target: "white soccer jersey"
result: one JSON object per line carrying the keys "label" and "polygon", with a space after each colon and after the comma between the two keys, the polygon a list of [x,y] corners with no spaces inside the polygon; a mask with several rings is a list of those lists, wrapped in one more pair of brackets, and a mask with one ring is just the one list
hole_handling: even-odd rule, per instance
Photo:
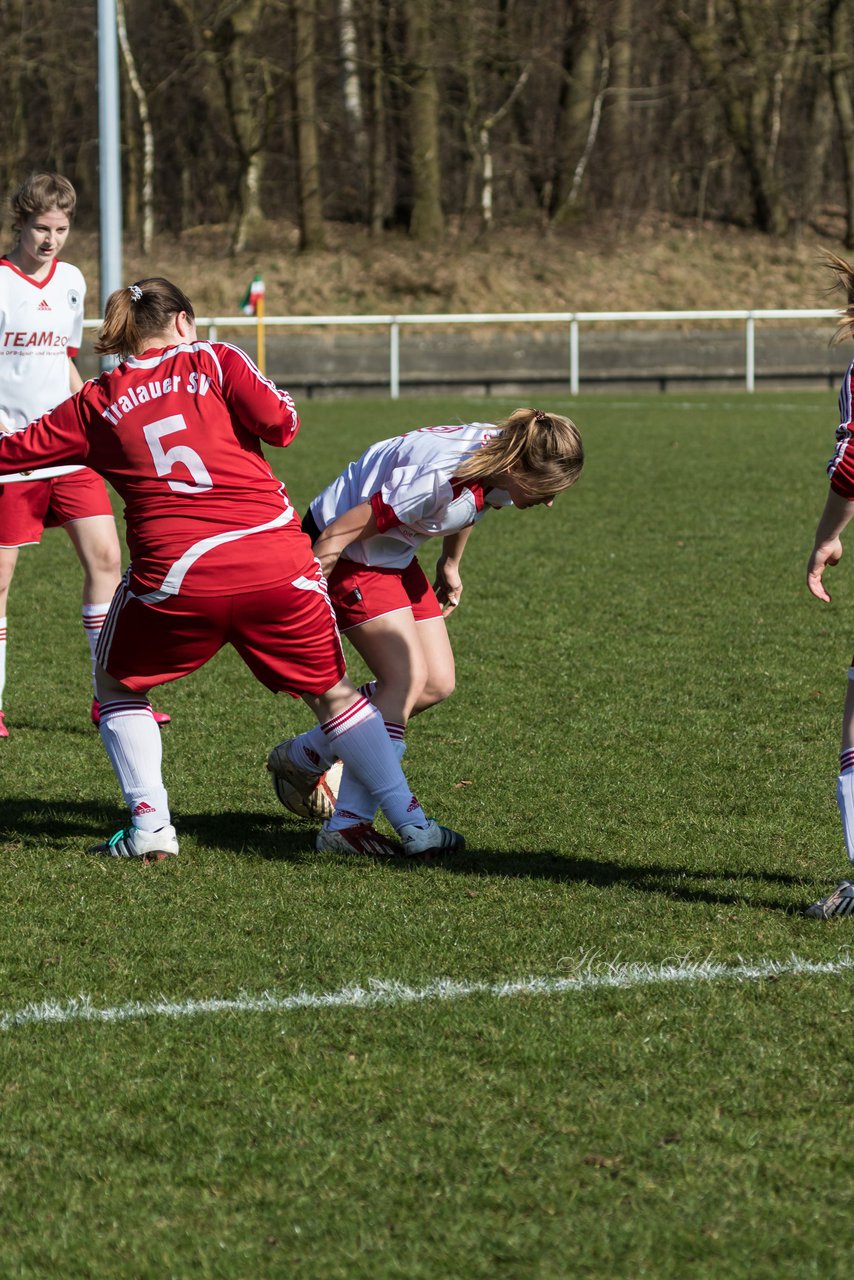
{"label": "white soccer jersey", "polygon": [[22,430],[30,422],[51,410],[71,394],[68,360],[78,353],[82,337],[86,282],[79,269],[66,262],[54,261],[46,278],[38,282],[23,273],[5,258],[0,258],[0,420],[15,431]]}
{"label": "white soccer jersey", "polygon": [[454,533],[480,520],[489,509],[512,505],[509,495],[496,487],[484,492],[482,485],[474,480],[459,481],[454,476],[464,460],[496,435],[499,429],[492,424],[476,422],[457,426],[437,426],[424,428],[374,444],[311,503],[311,515],[321,531],[347,510],[370,501],[379,531],[374,537],[348,545],[343,555],[354,562],[377,567],[404,568],[412,559],[417,547],[429,537]]}

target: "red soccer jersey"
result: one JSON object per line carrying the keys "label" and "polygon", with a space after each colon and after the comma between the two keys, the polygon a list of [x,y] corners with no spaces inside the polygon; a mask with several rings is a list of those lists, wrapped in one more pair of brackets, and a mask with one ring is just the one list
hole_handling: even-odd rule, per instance
{"label": "red soccer jersey", "polygon": [[836,432],[838,444],[835,452],[827,466],[831,487],[847,500],[854,500],[854,452],[851,442],[854,432],[854,402],[851,397],[854,393],[854,361],[852,361],[842,380],[839,396],[839,411],[840,423]]}
{"label": "red soccer jersey", "polygon": [[264,377],[244,353],[229,344],[198,341],[133,356],[18,434],[0,437],[0,473],[62,462],[83,462],[105,477],[123,498],[135,587],[164,594],[212,595],[248,591],[289,581],[313,567],[313,556],[282,482],[275,477],[263,455],[260,441],[285,448],[298,432],[299,419],[290,396]]}

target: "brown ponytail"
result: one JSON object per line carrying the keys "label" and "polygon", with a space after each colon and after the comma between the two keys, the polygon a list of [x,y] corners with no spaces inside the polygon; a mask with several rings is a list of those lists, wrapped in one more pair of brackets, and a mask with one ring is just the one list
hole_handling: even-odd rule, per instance
{"label": "brown ponytail", "polygon": [[194,321],[194,312],[191,302],[179,288],[164,278],[147,278],[112,293],[107,301],[104,318],[94,349],[100,354],[114,354],[121,355],[138,354],[151,344],[152,340],[167,334],[175,317],[184,311],[190,320]]}

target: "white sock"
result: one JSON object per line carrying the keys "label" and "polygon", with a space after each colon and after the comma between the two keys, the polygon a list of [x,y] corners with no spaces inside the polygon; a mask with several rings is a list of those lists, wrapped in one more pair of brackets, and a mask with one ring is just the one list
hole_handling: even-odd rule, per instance
{"label": "white sock", "polygon": [[295,737],[288,746],[288,755],[295,765],[311,772],[323,772],[331,766],[337,757],[321,724],[317,724],[311,729]]}
{"label": "white sock", "polygon": [[[358,780],[350,769],[346,765],[343,771],[334,814],[329,821],[329,827],[334,830],[362,822],[373,823],[377,810],[377,805],[371,792]],[[406,746],[403,736],[404,726],[384,722],[385,726],[398,761],[402,761]]]}
{"label": "white sock", "polygon": [[371,795],[374,809],[380,808],[396,831],[405,824],[426,825],[427,819],[406,780],[381,715],[366,699],[360,698],[344,711],[324,724],[322,728],[333,751]]}
{"label": "white sock", "polygon": [[162,738],[147,697],[128,695],[101,704],[99,732],[126,802],[130,808],[132,825],[147,831],[156,831],[171,822],[167,793],[162,782]]}
{"label": "white sock", "polygon": [[[289,755],[295,765],[309,771],[323,772],[333,764],[338,757],[332,749],[323,725],[319,724],[296,737],[289,744]],[[370,681],[358,687],[358,692],[370,701],[376,687],[376,681]]]}
{"label": "white sock", "polygon": [[0,710],[3,706],[3,696],[5,687],[6,675],[7,628],[7,619],[5,616],[0,619]]}
{"label": "white sock", "polygon": [[854,864],[854,768],[850,768],[838,775],[836,792],[836,796],[842,822],[843,836],[847,854],[850,861]]}
{"label": "white sock", "polygon": [[94,688],[95,662],[95,655],[97,642],[108,613],[111,601],[106,603],[90,605],[86,604],[82,605],[82,619],[84,631],[89,645],[93,683]]}

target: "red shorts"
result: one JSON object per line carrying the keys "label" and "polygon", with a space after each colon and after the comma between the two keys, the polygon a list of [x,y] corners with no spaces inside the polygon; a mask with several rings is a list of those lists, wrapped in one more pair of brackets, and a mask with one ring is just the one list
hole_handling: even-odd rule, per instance
{"label": "red shorts", "polygon": [[73,521],[93,516],[112,515],[113,511],[106,486],[102,478],[92,470],[85,468],[69,474],[31,482],[0,483],[0,547],[10,548],[39,543],[45,528],[61,526]]}
{"label": "red shorts", "polygon": [[141,691],[184,676],[206,664],[226,643],[233,646],[259,681],[274,692],[322,694],[335,685],[346,674],[343,650],[319,566],[313,577],[299,577],[295,581],[250,592],[218,596],[172,596],[152,604],[133,594],[126,574],[116,592],[98,642],[97,659],[107,672],[132,690]]}
{"label": "red shorts", "polygon": [[371,567],[356,563],[341,556],[329,577],[329,593],[334,606],[339,628],[343,632],[379,616],[405,608],[410,608],[417,622],[442,616],[442,609],[431,586],[418,561],[415,557],[404,569]]}

